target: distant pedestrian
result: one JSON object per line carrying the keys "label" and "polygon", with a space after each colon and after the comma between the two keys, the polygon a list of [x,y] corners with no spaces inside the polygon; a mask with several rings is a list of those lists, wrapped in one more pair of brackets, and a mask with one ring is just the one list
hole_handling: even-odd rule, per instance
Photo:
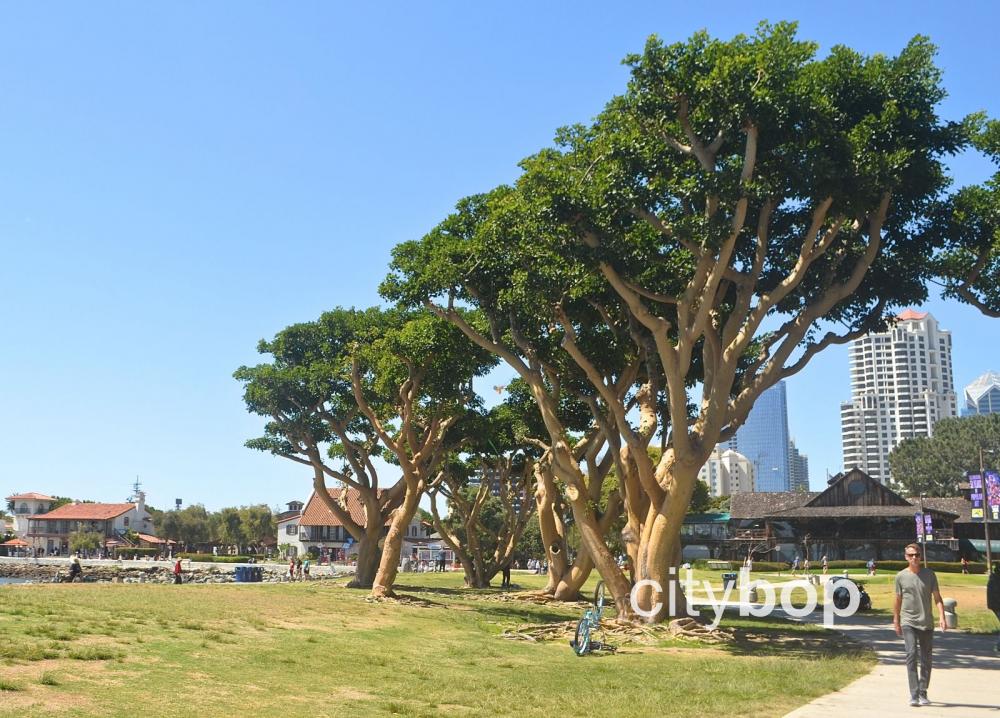
{"label": "distant pedestrian", "polygon": [[896,575],[894,584],[895,596],[893,623],[896,634],[904,638],[906,653],[906,661],[910,694],[910,706],[923,706],[930,705],[927,692],[932,666],[934,624],[932,602],[937,604],[940,615],[939,624],[942,631],[947,630],[943,604],[936,576],[932,570],[921,566],[921,547],[916,543],[905,546],[904,554],[909,566]]}
{"label": "distant pedestrian", "polygon": [[866,564],[867,572],[867,576],[874,576],[876,572],[876,563],[874,558],[870,558]]}
{"label": "distant pedestrian", "polygon": [[288,572],[288,577],[290,581],[295,581],[295,570],[296,566],[294,557],[290,557],[289,561]]}
{"label": "distant pedestrian", "polygon": [[810,570],[810,561],[808,557],[803,558],[803,572],[808,573]]}
{"label": "distant pedestrian", "polygon": [[308,580],[310,573],[310,560],[307,556],[303,563],[303,576],[304,580]]}
{"label": "distant pedestrian", "polygon": [[173,568],[174,582],[175,585],[179,585],[182,584],[182,566],[179,558],[175,563]]}
{"label": "distant pedestrian", "polygon": [[[989,610],[993,611],[999,621],[1000,619],[1000,562],[994,562],[987,584],[987,605]],[[994,650],[1000,654],[1000,632],[998,632],[997,642]]]}
{"label": "distant pedestrian", "polygon": [[822,572],[824,575],[828,573],[829,566],[827,556],[823,555],[821,560],[822,562]]}
{"label": "distant pedestrian", "polygon": [[296,576],[298,580],[302,580],[303,562],[301,558],[298,558],[295,563],[295,570]]}
{"label": "distant pedestrian", "polygon": [[793,559],[791,566],[791,571],[793,575],[798,572],[799,568],[800,562],[798,555],[796,555]]}
{"label": "distant pedestrian", "polygon": [[74,557],[70,565],[68,582],[73,582],[82,581],[82,569],[79,558]]}
{"label": "distant pedestrian", "polygon": [[969,574],[968,568],[969,564],[967,557],[963,556],[961,559],[962,574]]}
{"label": "distant pedestrian", "polygon": [[511,565],[510,560],[503,565],[502,570],[502,578],[501,589],[505,589],[509,590],[511,587]]}

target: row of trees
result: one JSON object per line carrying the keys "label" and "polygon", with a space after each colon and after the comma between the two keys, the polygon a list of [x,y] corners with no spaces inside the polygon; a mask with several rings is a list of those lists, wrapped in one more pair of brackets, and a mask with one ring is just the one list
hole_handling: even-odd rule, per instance
{"label": "row of trees", "polygon": [[[720,42],[703,33],[671,46],[651,37],[642,53],[627,58],[632,80],[592,123],[562,128],[553,146],[525,159],[517,182],[466,199],[427,236],[395,247],[389,275],[379,289],[393,309],[333,310],[314,322],[290,327],[259,347],[272,361],[238,370],[249,409],[268,418],[266,435],[249,444],[309,466],[321,498],[328,477],[363,493],[366,525],[344,523],[371,553],[371,568],[359,565],[358,583],[381,595],[391,591],[401,536],[423,492],[442,494],[469,516],[482,508],[460,486],[474,451],[482,455],[484,414],[471,382],[501,361],[518,376],[503,406],[518,422],[513,441],[490,454],[509,461],[512,474],[533,483],[539,528],[550,571],[547,593],[573,599],[594,567],[612,592],[620,617],[630,617],[630,579],[654,581],[676,592],[672,602],[643,590],[638,599],[644,610],[661,601],[656,621],[686,606],[670,577],[680,562],[680,527],[696,489],[698,472],[715,445],[733,435],[763,391],[801,370],[819,351],[884,327],[900,308],[925,301],[930,280],[943,282],[951,295],[995,306],[996,184],[950,193],[945,157],[972,147],[995,151],[999,132],[979,115],[946,122],[936,112],[945,94],[929,41],[916,37],[894,59],[835,46],[824,59],[787,24],[764,25],[753,35]],[[371,459],[377,455],[398,466],[399,480],[380,484]],[[451,531],[448,541],[475,555],[475,533]],[[626,577],[614,558],[618,544],[628,553],[635,575]],[[572,564],[565,549],[570,522],[581,546]],[[377,533],[386,521],[392,523],[377,572]]]}
{"label": "row of trees", "polygon": [[970,473],[979,473],[981,460],[987,468],[996,467],[998,456],[995,450],[1000,449],[1000,414],[943,419],[935,424],[933,437],[922,437],[904,440],[892,452],[889,457],[892,473],[900,485],[911,495],[946,496],[960,496],[959,486]]}
{"label": "row of trees", "polygon": [[275,519],[270,508],[265,505],[258,505],[224,508],[216,512],[208,512],[203,505],[195,504],[177,510],[161,511],[148,507],[158,536],[176,541],[181,545],[192,547],[198,544],[222,544],[236,546],[242,549],[249,546],[261,546],[266,539],[274,539],[276,532]]}

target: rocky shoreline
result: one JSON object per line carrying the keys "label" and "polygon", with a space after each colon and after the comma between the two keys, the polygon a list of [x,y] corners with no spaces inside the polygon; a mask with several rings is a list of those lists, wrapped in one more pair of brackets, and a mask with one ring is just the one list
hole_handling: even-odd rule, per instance
{"label": "rocky shoreline", "polygon": [[[130,565],[126,562],[122,564],[102,565],[83,565],[82,581],[86,583],[174,583],[172,568],[158,565]],[[54,565],[27,563],[5,563],[0,563],[0,577],[18,579],[33,583],[50,583],[68,574],[68,564]],[[232,564],[221,566],[185,568],[183,574],[183,583],[214,584],[235,582],[235,572]],[[263,583],[278,583],[287,581],[286,566],[270,564],[257,564],[263,571]],[[319,574],[310,576],[310,580],[328,580],[346,575],[347,574]]]}

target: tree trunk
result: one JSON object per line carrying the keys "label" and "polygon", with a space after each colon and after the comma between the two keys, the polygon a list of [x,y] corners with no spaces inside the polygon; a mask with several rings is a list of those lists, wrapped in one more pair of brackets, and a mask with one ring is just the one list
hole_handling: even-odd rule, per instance
{"label": "tree trunk", "polygon": [[370,534],[366,534],[357,544],[358,550],[357,564],[354,577],[348,584],[348,588],[372,588],[381,557],[381,552],[378,546],[380,531],[376,530]]}
{"label": "tree trunk", "polygon": [[682,464],[674,461],[663,466],[669,466],[665,497],[659,506],[651,506],[639,543],[636,577],[638,581],[649,580],[655,581],[662,587],[662,593],[658,596],[648,587],[637,592],[636,601],[640,609],[651,612],[657,603],[661,604],[659,610],[644,619],[652,623],[663,621],[668,618],[687,615],[687,601],[681,588],[679,570],[681,555],[680,530],[691,499],[699,465],[695,462]]}
{"label": "tree trunk", "polygon": [[394,512],[388,533],[386,537],[377,573],[372,588],[372,597],[384,597],[393,595],[392,587],[397,576],[403,542],[408,528],[417,510],[422,492],[423,481],[408,479],[406,490],[402,505]]}
{"label": "tree trunk", "polygon": [[[535,468],[536,486],[535,497],[540,533],[548,564],[548,582],[543,590],[545,594],[552,595],[560,600],[576,600],[580,587],[589,573],[589,567],[580,581],[579,576],[564,586],[563,581],[570,573],[565,535],[565,527],[558,508],[559,504],[557,491],[550,467],[539,462]],[[574,594],[572,599],[565,598],[570,593]]]}

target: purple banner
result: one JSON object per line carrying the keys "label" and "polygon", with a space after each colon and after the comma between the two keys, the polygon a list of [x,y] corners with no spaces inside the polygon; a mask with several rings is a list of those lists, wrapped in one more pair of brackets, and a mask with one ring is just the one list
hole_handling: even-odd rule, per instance
{"label": "purple banner", "polygon": [[918,538],[922,537],[924,532],[924,528],[923,515],[920,513],[916,513],[915,516],[916,530],[916,534]]}
{"label": "purple banner", "polygon": [[984,502],[983,479],[981,475],[971,473],[968,477],[970,485],[971,517],[973,521],[981,521],[984,517]]}
{"label": "purple banner", "polygon": [[993,471],[989,471],[985,473],[985,489],[987,508],[991,522],[1000,520],[1000,475]]}
{"label": "purple banner", "polygon": [[933,541],[933,527],[932,516],[929,514],[924,514],[924,531],[925,541]]}

